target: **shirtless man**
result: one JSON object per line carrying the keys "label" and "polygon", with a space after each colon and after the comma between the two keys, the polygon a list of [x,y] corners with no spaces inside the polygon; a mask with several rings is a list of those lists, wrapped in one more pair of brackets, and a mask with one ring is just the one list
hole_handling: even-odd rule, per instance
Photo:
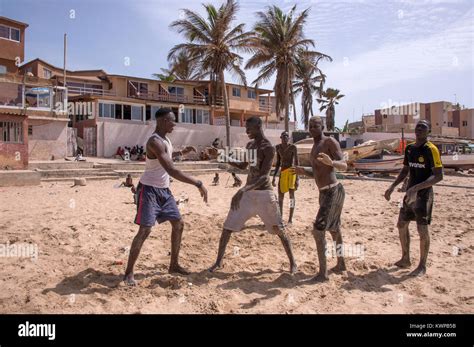
{"label": "shirtless man", "polygon": [[[262,120],[258,117],[249,117],[246,122],[246,133],[251,140],[246,147],[247,151],[256,151],[256,163],[250,165],[249,172],[245,186],[239,189],[232,199],[231,204],[231,208],[224,223],[223,231],[220,239],[217,259],[215,263],[208,271],[213,272],[223,266],[223,259],[227,245],[230,239],[232,232],[237,232],[241,230],[248,219],[256,215],[258,215],[264,222],[268,232],[279,236],[290,262],[290,273],[294,274],[296,271],[296,264],[292,252],[290,241],[287,236],[282,222],[276,197],[274,193],[270,182],[269,175],[272,166],[275,150],[271,143],[264,135],[262,127]],[[249,162],[240,162],[230,157],[226,157],[230,164],[240,169],[247,169]]]}
{"label": "shirtless man", "polygon": [[316,242],[319,264],[319,272],[312,280],[320,282],[328,280],[326,253],[326,248],[325,231],[329,231],[336,246],[336,250],[340,250],[337,254],[337,266],[331,270],[335,272],[341,272],[346,269],[344,259],[342,255],[343,245],[342,237],[340,227],[340,218],[343,206],[345,195],[343,185],[336,180],[336,169],[344,172],[347,168],[347,164],[343,158],[343,154],[338,142],[333,137],[328,137],[323,134],[324,127],[320,117],[311,117],[309,121],[309,131],[314,140],[314,144],[310,156],[311,168],[296,167],[295,172],[300,175],[307,175],[315,178],[316,184],[319,190],[319,203],[320,207],[313,226],[313,235]]}
{"label": "shirtless man", "polygon": [[196,149],[190,146],[179,152],[173,152],[171,142],[166,135],[172,132],[175,125],[174,121],[175,117],[171,109],[161,108],[156,113],[156,128],[146,145],[146,160],[145,171],[141,177],[137,189],[137,214],[134,223],[140,225],[138,232],[133,241],[131,246],[128,263],[124,278],[125,283],[132,286],[136,285],[133,272],[134,266],[144,242],[149,235],[156,220],[159,224],[169,220],[172,226],[171,245],[171,259],[168,273],[190,274],[180,266],[178,260],[184,223],[183,222],[175,200],[169,188],[170,176],[182,182],[193,185],[198,188],[204,201],[207,202],[207,191],[202,182],[185,174],[174,166],[172,158]]}
{"label": "shirtless man", "polygon": [[297,155],[297,147],[293,144],[289,144],[289,135],[285,130],[281,135],[281,144],[276,146],[277,160],[274,174],[272,184],[275,187],[276,176],[281,165],[280,179],[278,185],[278,193],[280,212],[283,216],[283,208],[284,194],[289,191],[290,199],[290,208],[288,224],[292,224],[292,220],[295,207],[295,192],[298,188],[299,182],[298,176],[289,168],[299,165]]}
{"label": "shirtless man", "polygon": [[427,140],[428,135],[430,131],[430,124],[425,120],[420,120],[415,127],[415,132],[416,142],[407,146],[405,150],[404,167],[393,184],[389,187],[385,193],[386,200],[389,201],[392,193],[396,186],[402,182],[409,174],[409,178],[405,197],[403,201],[403,205],[399,213],[399,217],[397,225],[402,249],[402,258],[394,264],[402,269],[411,266],[409,252],[410,242],[409,229],[408,229],[410,221],[416,221],[418,231],[420,238],[420,261],[418,266],[410,275],[415,276],[426,274],[426,263],[429,250],[430,242],[428,227],[431,222],[431,218],[434,194],[432,186],[439,182],[443,179],[443,175],[441,159],[437,147]]}

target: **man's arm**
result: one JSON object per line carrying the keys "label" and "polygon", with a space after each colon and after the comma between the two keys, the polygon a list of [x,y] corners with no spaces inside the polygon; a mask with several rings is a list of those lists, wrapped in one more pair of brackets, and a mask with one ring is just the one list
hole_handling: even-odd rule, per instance
{"label": "man's arm", "polygon": [[[337,140],[331,137],[329,139],[329,151],[334,159],[330,160],[332,161],[332,166],[339,171],[346,171],[347,169],[347,164],[344,158],[343,153]],[[320,160],[319,157],[317,160],[323,161],[324,164],[324,160]]]}
{"label": "man's arm", "polygon": [[443,173],[442,168],[433,168],[433,172],[431,176],[426,180],[422,182],[411,187],[410,189],[415,191],[416,192],[420,190],[428,188],[434,185],[439,182],[443,179]]}
{"label": "man's arm", "polygon": [[173,162],[169,156],[166,152],[164,144],[158,141],[152,139],[148,144],[147,149],[158,159],[160,163],[169,175],[174,178],[182,182],[196,186],[200,190],[205,202],[207,202],[207,191],[202,184],[202,182],[191,177],[185,174],[174,166]]}

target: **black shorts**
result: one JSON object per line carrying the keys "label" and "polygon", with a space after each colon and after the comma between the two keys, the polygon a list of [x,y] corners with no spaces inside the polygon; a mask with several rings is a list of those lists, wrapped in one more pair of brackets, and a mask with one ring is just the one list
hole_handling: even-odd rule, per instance
{"label": "black shorts", "polygon": [[134,223],[139,225],[149,227],[155,225],[155,221],[162,223],[166,221],[171,221],[180,220],[181,216],[175,200],[169,188],[159,188],[146,185],[140,184],[137,188],[137,212]]}
{"label": "black shorts", "polygon": [[424,189],[417,192],[417,197],[415,202],[411,206],[406,203],[405,198],[403,201],[403,205],[400,210],[399,217],[399,221],[403,222],[416,221],[420,225],[429,225],[431,222],[432,210],[434,193],[432,187]]}
{"label": "black shorts", "polygon": [[320,207],[314,223],[314,227],[316,230],[323,231],[329,230],[330,231],[338,231],[340,227],[341,221],[341,215],[345,197],[345,192],[341,182],[334,187],[325,190],[319,191],[319,201]]}

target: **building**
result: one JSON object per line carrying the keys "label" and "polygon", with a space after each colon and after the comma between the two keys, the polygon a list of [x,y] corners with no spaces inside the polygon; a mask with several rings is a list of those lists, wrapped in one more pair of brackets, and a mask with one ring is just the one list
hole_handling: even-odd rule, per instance
{"label": "building", "polygon": [[68,121],[67,110],[67,95],[65,88],[59,87],[50,80],[33,76],[20,74],[18,67],[24,58],[25,36],[25,30],[29,25],[5,18],[0,16],[0,154],[0,169],[27,169],[29,159],[48,159],[66,156],[67,126]]}
{"label": "building", "polygon": [[353,122],[348,124],[348,131],[349,133],[360,134],[371,130],[375,125],[375,115],[363,115],[361,121]]}
{"label": "building", "polygon": [[[2,159],[0,165],[18,168],[25,168],[29,159],[46,160],[75,155],[72,144],[78,142],[86,156],[113,156],[119,146],[143,145],[154,129],[154,114],[159,107],[169,107],[175,112],[177,125],[171,139],[178,147],[190,143],[199,146],[208,146],[215,137],[225,138],[225,119],[221,88],[206,80],[193,81],[183,80],[168,82],[141,77],[109,74],[102,70],[66,70],[66,79],[63,69],[38,58],[20,65],[24,58],[26,24],[0,17],[0,38],[8,42],[0,47],[0,121],[4,132],[1,143],[3,153],[8,153],[8,159]],[[232,145],[241,145],[248,140],[243,127],[246,119],[251,116],[261,117],[270,137],[277,139],[284,126],[282,119],[278,119],[275,110],[275,99],[271,90],[226,83],[230,115]],[[20,148],[22,163],[12,162],[12,154],[15,159]],[[10,142],[12,137],[4,134],[11,132],[16,134],[14,146]],[[290,128],[294,130],[294,123],[290,121]]]}
{"label": "building", "polygon": [[403,129],[406,132],[413,132],[417,121],[423,119],[428,120],[431,124],[431,131],[432,135],[443,136],[460,137],[459,136],[472,138],[472,122],[473,124],[472,113],[468,110],[452,112],[456,110],[450,102],[442,101],[438,102],[424,103],[414,103],[403,105],[398,105],[387,108],[375,110],[375,125],[370,131],[387,132],[399,132]]}

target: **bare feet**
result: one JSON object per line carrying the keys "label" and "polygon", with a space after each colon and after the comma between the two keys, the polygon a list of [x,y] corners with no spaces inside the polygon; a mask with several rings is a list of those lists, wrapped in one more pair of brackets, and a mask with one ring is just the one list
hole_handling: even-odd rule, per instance
{"label": "bare feet", "polygon": [[337,265],[331,269],[332,272],[337,273],[341,273],[346,270],[345,262],[343,261],[338,261]]}
{"label": "bare feet", "polygon": [[421,265],[420,264],[417,268],[410,273],[410,276],[414,276],[414,277],[418,276],[422,276],[422,275],[426,274],[426,267]]}
{"label": "bare feet", "polygon": [[179,265],[172,265],[174,266],[170,266],[169,271],[170,274],[177,273],[183,275],[189,275],[190,273],[190,272],[183,268]]}
{"label": "bare feet", "polygon": [[126,285],[131,286],[136,286],[137,284],[137,282],[135,281],[133,273],[128,273],[130,274],[125,274],[123,281],[124,281]]}
{"label": "bare feet", "polygon": [[215,272],[215,271],[223,268],[223,265],[221,264],[215,263],[213,266],[208,269],[208,271],[212,273]]}
{"label": "bare feet", "polygon": [[329,280],[327,274],[318,273],[318,274],[311,279],[309,280],[312,282],[324,282]]}
{"label": "bare feet", "polygon": [[401,268],[407,268],[411,266],[411,263],[409,259],[406,259],[402,258],[402,259],[395,263],[394,265]]}

